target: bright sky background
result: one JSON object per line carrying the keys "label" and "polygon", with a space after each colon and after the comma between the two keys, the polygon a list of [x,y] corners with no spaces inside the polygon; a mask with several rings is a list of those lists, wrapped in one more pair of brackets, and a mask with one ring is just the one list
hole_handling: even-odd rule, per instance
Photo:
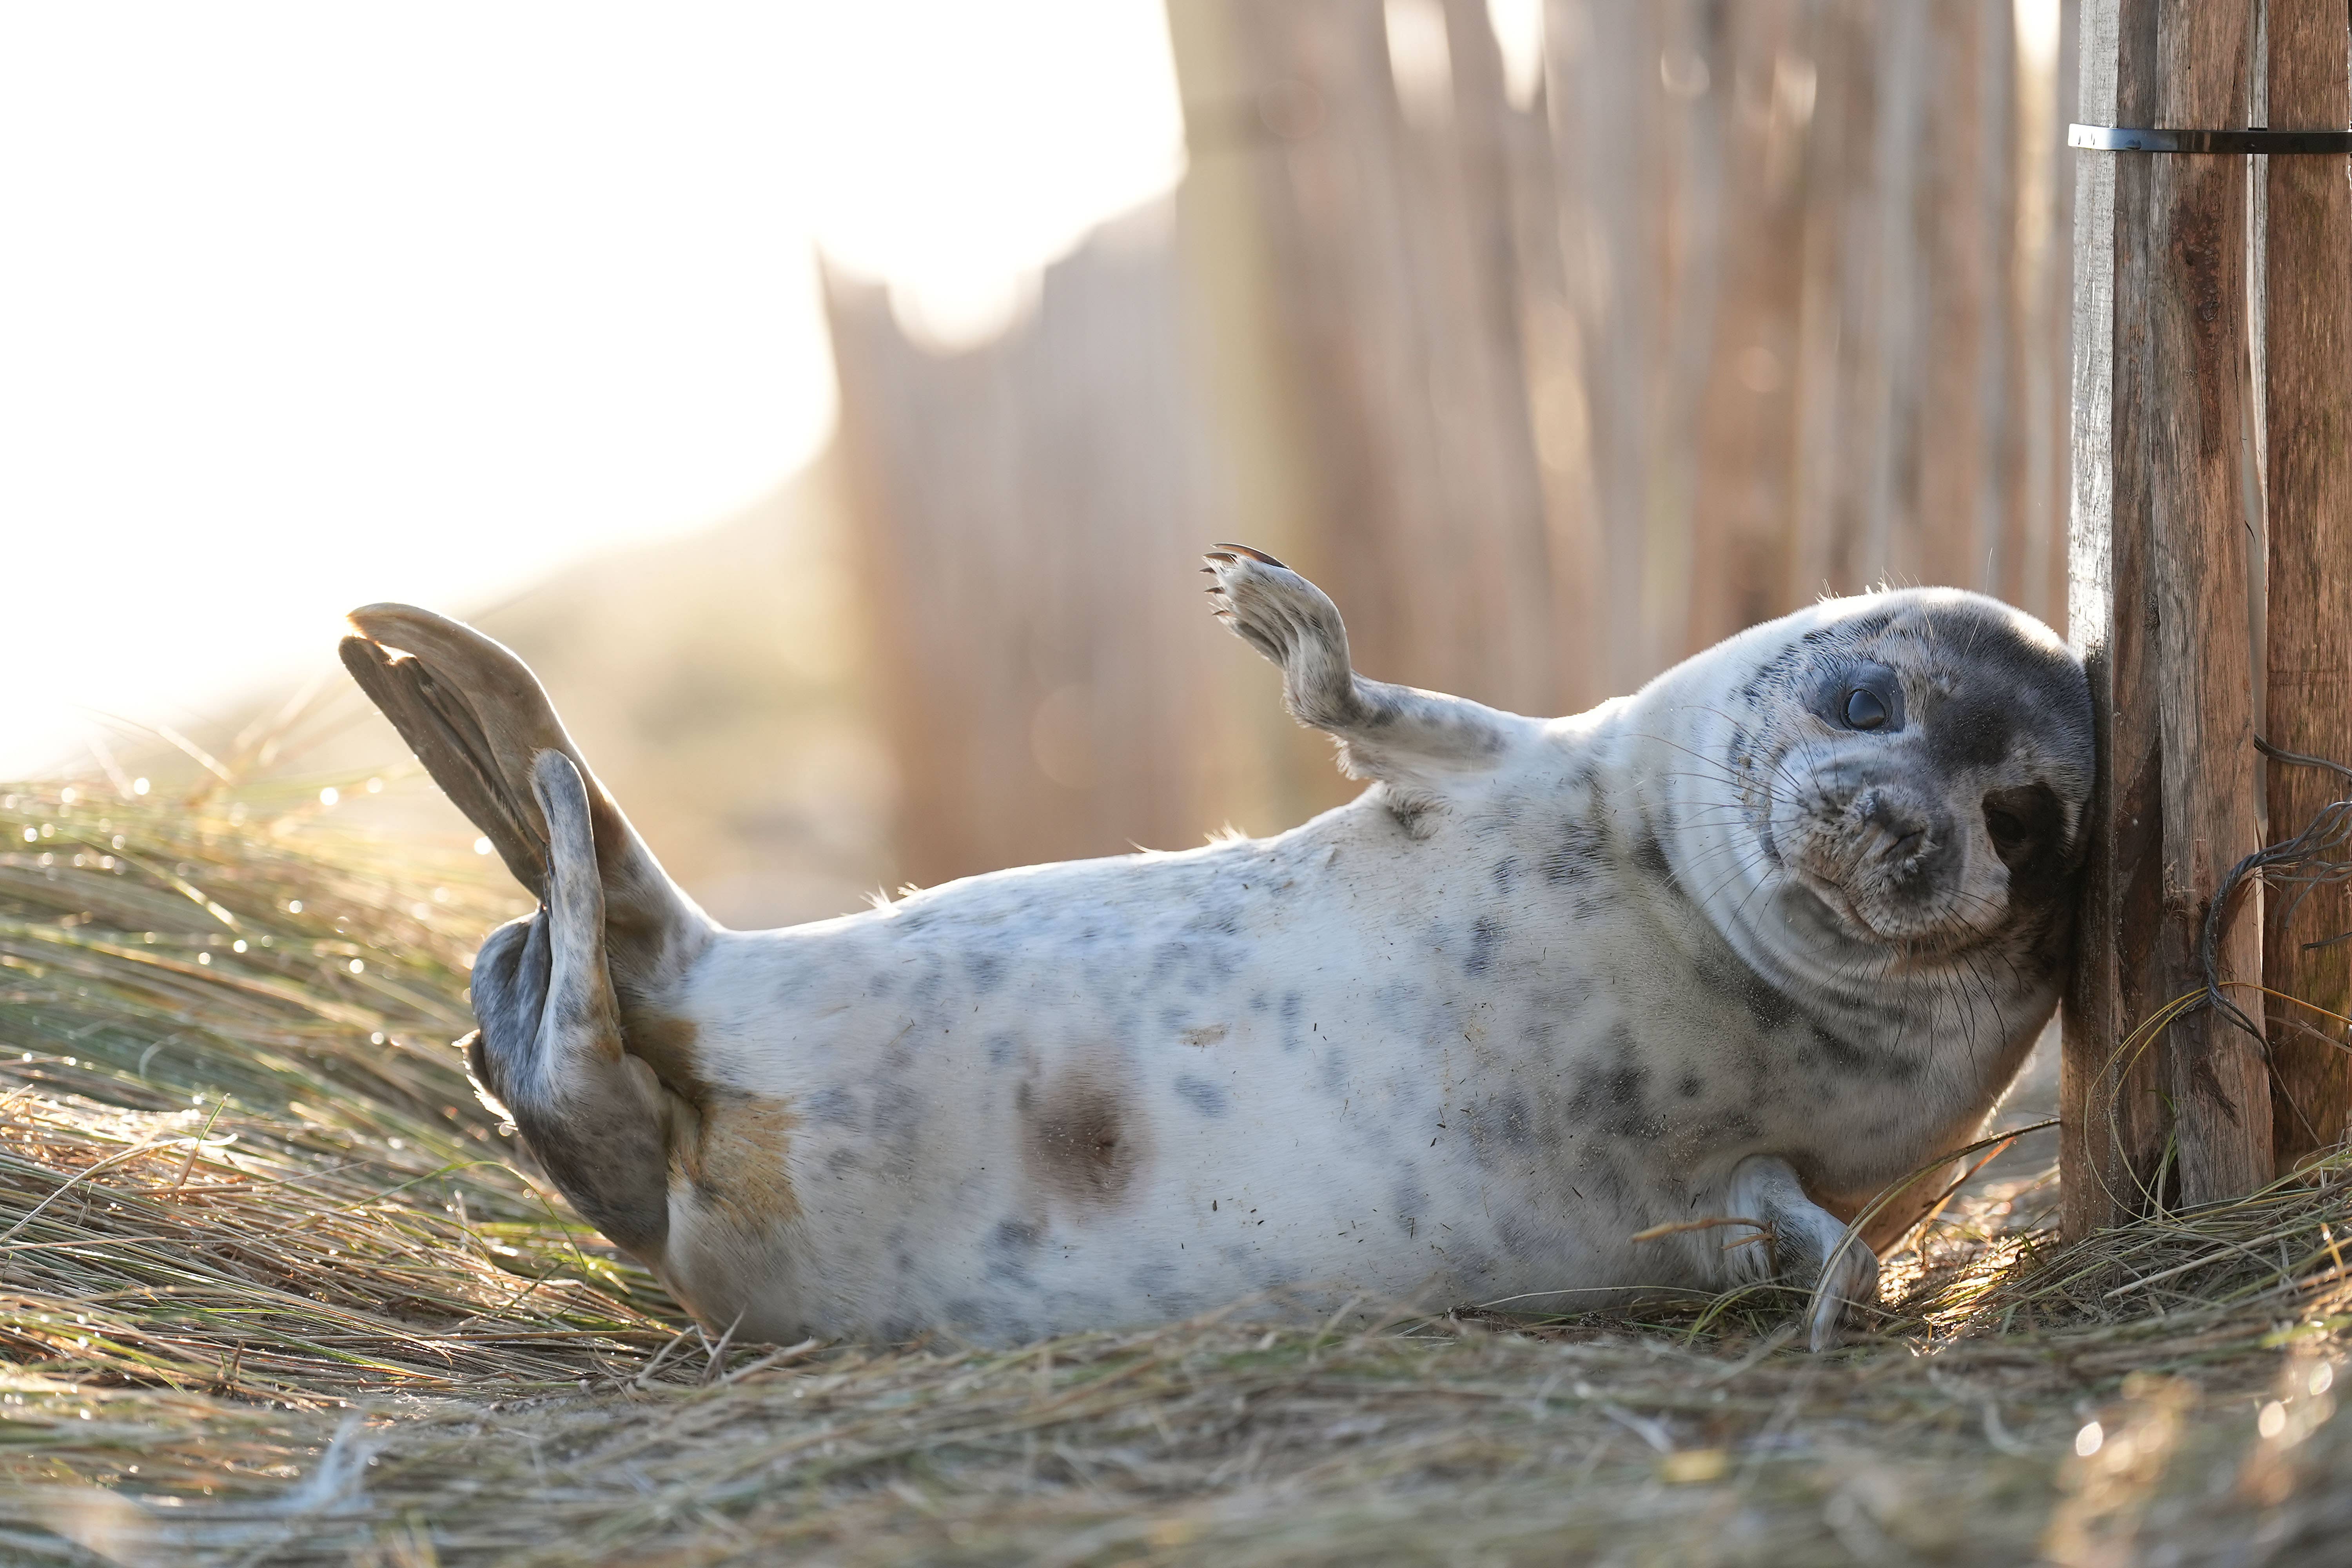
{"label": "bright sky background", "polygon": [[331,649],[345,608],[398,597],[462,611],[613,543],[712,522],[772,487],[813,454],[828,430],[833,394],[812,253],[892,280],[903,314],[944,336],[981,332],[1033,270],[1106,216],[1171,187],[1183,164],[1181,110],[1157,0],[856,0],[644,5],[424,1],[51,5],[0,0],[0,766],[2,777],[71,754],[92,710],[182,724]]}

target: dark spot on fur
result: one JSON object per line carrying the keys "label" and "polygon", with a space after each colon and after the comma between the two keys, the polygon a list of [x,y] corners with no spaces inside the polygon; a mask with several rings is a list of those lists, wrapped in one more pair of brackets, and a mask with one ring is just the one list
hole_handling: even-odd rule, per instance
{"label": "dark spot on fur", "polygon": [[837,1086],[825,1089],[807,1097],[804,1102],[804,1110],[811,1120],[820,1125],[854,1126],[856,1121],[857,1110],[856,1097],[848,1089]]}
{"label": "dark spot on fur", "polygon": [[1615,1065],[1606,1068],[1586,1067],[1578,1072],[1569,1106],[1573,1122],[1619,1137],[1646,1139],[1659,1136],[1665,1129],[1664,1118],[1651,1111],[1645,1096],[1650,1071],[1640,1061],[1638,1043],[1625,1025],[1612,1025],[1605,1038]]}
{"label": "dark spot on fur", "polygon": [[1506,933],[1503,922],[1496,917],[1486,916],[1479,919],[1474,923],[1470,951],[1464,964],[1465,973],[1475,977],[1486,973]]}
{"label": "dark spot on fur", "polygon": [[922,1112],[922,1100],[911,1087],[902,1082],[886,1081],[879,1086],[874,1097],[872,1123],[877,1135],[905,1142],[919,1135]]}
{"label": "dark spot on fur", "polygon": [[1858,1047],[1816,1024],[1810,1030],[1811,1043],[1822,1058],[1841,1075],[1848,1077],[1866,1077],[1899,1081],[1916,1078],[1922,1069],[1922,1062],[1904,1056],[1884,1053]]}
{"label": "dark spot on fur", "polygon": [[1134,1105],[1122,1076],[1109,1061],[1100,1060],[1066,1067],[1039,1095],[1022,1104],[1024,1163],[1031,1178],[1053,1194],[1080,1208],[1110,1209],[1121,1203],[1150,1158],[1150,1129]]}
{"label": "dark spot on fur", "polygon": [[1534,1107],[1526,1092],[1513,1089],[1455,1112],[1465,1120],[1467,1135],[1480,1149],[1496,1148],[1525,1152],[1538,1143]]}
{"label": "dark spot on fur", "polygon": [[1321,1089],[1327,1096],[1342,1096],[1349,1088],[1349,1064],[1346,1052],[1336,1047],[1326,1047],[1323,1051],[1318,1082]]}
{"label": "dark spot on fur", "polygon": [[1654,832],[1644,829],[1638,837],[1633,846],[1633,856],[1636,867],[1653,879],[1671,884],[1674,879],[1670,864],[1659,840]]}
{"label": "dark spot on fur", "polygon": [[1808,1063],[1822,1062],[1848,1073],[1858,1071],[1867,1064],[1868,1057],[1817,1023],[1810,1028],[1810,1047],[1803,1055]]}
{"label": "dark spot on fur", "polygon": [[1389,1199],[1391,1217],[1400,1231],[1417,1238],[1421,1226],[1419,1218],[1430,1205],[1429,1194],[1416,1180],[1400,1181],[1392,1189]]}
{"label": "dark spot on fur", "polygon": [[1890,609],[1878,609],[1857,614],[1807,632],[1799,639],[1802,647],[1810,649],[1862,643],[1884,634],[1895,619],[1896,611]]}
{"label": "dark spot on fur", "polygon": [[965,962],[966,971],[975,992],[983,994],[995,991],[1003,982],[1006,966],[1003,958],[993,953],[975,953],[967,955]]}
{"label": "dark spot on fur", "polygon": [[1014,1217],[1009,1217],[998,1223],[992,1232],[987,1246],[990,1253],[1009,1258],[1024,1258],[1037,1249],[1043,1240],[1044,1227],[1036,1223]]}
{"label": "dark spot on fur", "polygon": [[1576,1186],[1586,1201],[1608,1208],[1621,1207],[1632,1200],[1635,1188],[1616,1160],[1599,1147],[1588,1146],[1577,1164]]}
{"label": "dark spot on fur", "polygon": [[1202,1115],[1213,1118],[1223,1116],[1230,1108],[1228,1093],[1223,1086],[1192,1075],[1179,1075],[1174,1085],[1175,1090]]}
{"label": "dark spot on fur", "polygon": [[1694,1099],[1698,1097],[1704,1086],[1701,1079],[1696,1075],[1686,1074],[1678,1079],[1677,1090],[1683,1099]]}
{"label": "dark spot on fur", "polygon": [[1523,1258],[1540,1257],[1552,1250],[1550,1227],[1533,1215],[1524,1213],[1517,1206],[1503,1207],[1499,1206],[1493,1218],[1496,1235],[1507,1255]]}
{"label": "dark spot on fur", "polygon": [[1720,963],[1702,964],[1700,981],[1711,990],[1736,997],[1746,1009],[1752,1023],[1759,1029],[1769,1032],[1784,1026],[1797,1016],[1795,1004],[1734,957]]}
{"label": "dark spot on fur", "polygon": [[1548,884],[1561,886],[1587,879],[1595,875],[1602,862],[1604,847],[1601,833],[1587,823],[1574,821],[1564,826],[1540,860],[1540,871]]}
{"label": "dark spot on fur", "polygon": [[1937,703],[1926,730],[1927,755],[1938,770],[1948,775],[1968,769],[1990,767],[2008,758],[2013,747],[2016,715],[2013,698],[2004,700],[2004,693],[1968,691]]}

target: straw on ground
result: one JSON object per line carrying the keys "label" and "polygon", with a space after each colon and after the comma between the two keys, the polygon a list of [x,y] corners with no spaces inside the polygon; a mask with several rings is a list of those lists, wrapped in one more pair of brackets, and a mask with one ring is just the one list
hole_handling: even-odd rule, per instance
{"label": "straw on ground", "polygon": [[1768,1289],[1570,1319],[1472,1313],[1343,1325],[1253,1301],[1184,1325],[999,1349],[711,1343],[638,1271],[533,1188],[446,1046],[467,1026],[464,959],[488,925],[523,907],[469,856],[436,860],[338,830],[313,781],[219,793],[190,807],[89,784],[0,790],[0,1560],[60,1563],[1394,1563],[2319,1562],[2352,1519],[2352,1426],[2333,1419],[2341,1336],[2352,1321],[2352,1158],[2333,1157],[2242,1205],[2157,1219],[2062,1249],[2047,1227],[2047,1186],[2014,1179],[1965,1192],[1886,1270],[1891,1306],[1856,1344],[1820,1358],[1791,1348],[1792,1297]]}

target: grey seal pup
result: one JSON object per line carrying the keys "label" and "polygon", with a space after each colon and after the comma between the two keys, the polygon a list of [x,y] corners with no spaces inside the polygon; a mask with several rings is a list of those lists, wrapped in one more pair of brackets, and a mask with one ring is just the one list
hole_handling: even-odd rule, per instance
{"label": "grey seal pup", "polygon": [[1223,546],[1208,557],[1215,614],[1280,668],[1290,712],[1333,737],[1360,796],[1278,837],[978,875],[839,919],[758,933],[719,929],[674,884],[587,769],[530,672],[507,649],[457,623],[402,605],[356,610],[344,661],[543,907],[488,938],[473,970],[470,1068],[557,1188],[712,1329],[746,1341],[948,1331],[988,1342],[1168,1319],[1278,1288],[1323,1309],[1354,1302],[1596,1307],[1620,1289],[1820,1282],[1811,1336],[1831,1339],[1844,1304],[1875,1299],[1877,1261],[1867,1245],[1832,1250],[1860,1205],[1977,1133],[2058,999],[2094,769],[2090,699],[2080,666],[2048,627],[1988,597],[1932,588],[1830,600],[1736,636],[1624,697],[1573,717],[1539,721],[1355,675],[1339,613],[1318,588],[1262,552]]}

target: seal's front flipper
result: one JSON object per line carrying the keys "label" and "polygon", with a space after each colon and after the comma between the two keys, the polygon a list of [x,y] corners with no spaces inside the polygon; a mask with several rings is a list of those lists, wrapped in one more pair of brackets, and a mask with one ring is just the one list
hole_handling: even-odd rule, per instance
{"label": "seal's front flipper", "polygon": [[1410,814],[1441,802],[1450,783],[1491,768],[1527,721],[1460,698],[1366,679],[1351,670],[1346,630],[1337,607],[1318,587],[1270,556],[1245,546],[1226,544],[1206,555],[1216,616],[1283,670],[1285,705],[1301,723],[1327,731],[1339,741],[1343,769],[1351,776],[1379,779],[1391,785],[1400,806]]}
{"label": "seal's front flipper", "polygon": [[1759,1226],[1754,1239],[1735,1236],[1726,1249],[1735,1279],[1748,1280],[1774,1279],[1814,1291],[1807,1325],[1811,1348],[1817,1352],[1832,1347],[1848,1306],[1874,1304],[1878,1297],[1879,1259],[1858,1237],[1847,1242],[1845,1224],[1811,1200],[1787,1160],[1759,1154],[1743,1160],[1733,1173],[1729,1198],[1730,1215]]}
{"label": "seal's front flipper", "polygon": [[533,797],[547,827],[545,908],[498,930],[481,948],[472,975],[472,1002],[481,1026],[467,1045],[468,1064],[479,1086],[507,1111],[526,1146],[577,1211],[619,1246],[658,1268],[667,1234],[667,1150],[674,1107],[650,1067],[624,1050],[620,1013],[606,963],[604,900],[586,784],[569,757],[552,749],[540,751],[530,773]]}
{"label": "seal's front flipper", "polygon": [[549,884],[549,827],[537,796],[533,768],[541,752],[553,751],[571,760],[583,784],[607,921],[605,950],[625,1001],[648,994],[677,975],[707,942],[711,924],[668,877],[583,760],[534,675],[514,653],[471,627],[412,605],[377,603],[351,613],[356,634],[341,642],[341,660],[452,800],[478,826],[525,887],[544,896]]}

